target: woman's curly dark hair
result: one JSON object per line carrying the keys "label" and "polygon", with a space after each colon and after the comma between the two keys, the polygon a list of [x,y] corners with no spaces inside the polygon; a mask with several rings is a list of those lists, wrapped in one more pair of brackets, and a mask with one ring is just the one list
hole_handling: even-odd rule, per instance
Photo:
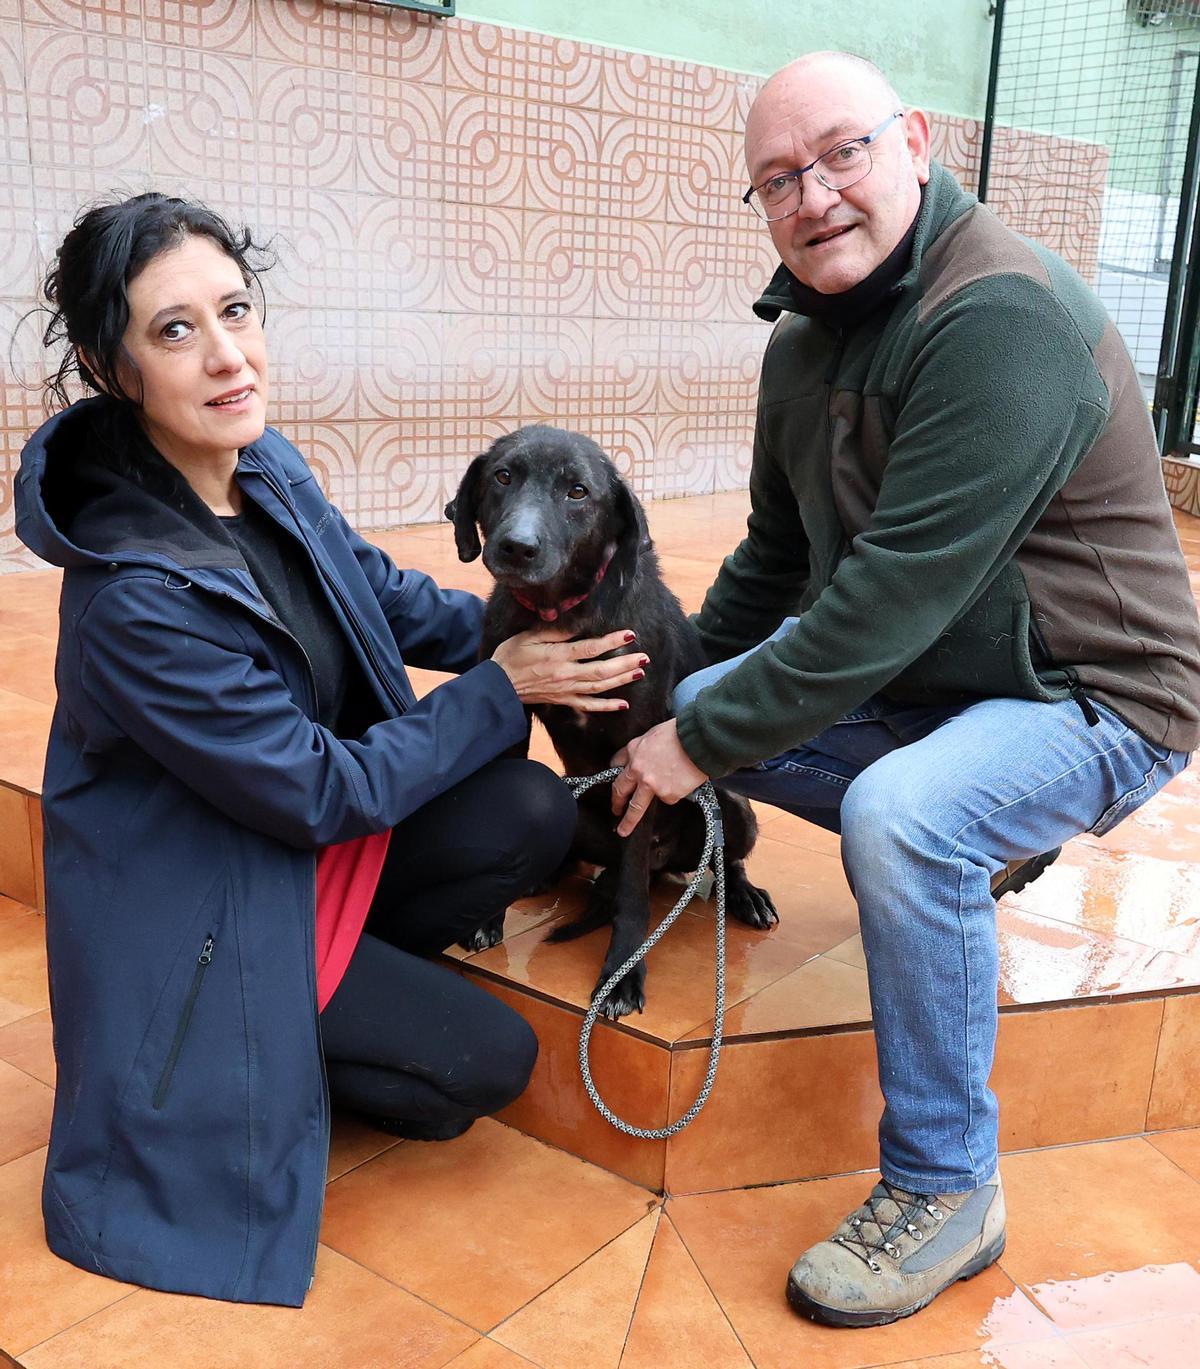
{"label": "woman's curly dark hair", "polygon": [[[219,215],[201,204],[151,191],[117,202],[84,210],[62,242],[41,289],[52,314],[42,340],[47,347],[67,343],[62,363],[45,382],[47,396],[69,405],[68,384],[74,376],[91,388],[126,404],[141,404],[141,387],[137,367],[122,343],[129,319],[128,285],[153,258],[180,245],[189,236],[205,236],[237,263],[247,287],[269,263],[246,227],[236,231]],[[136,393],[130,393],[125,381],[137,380]]]}

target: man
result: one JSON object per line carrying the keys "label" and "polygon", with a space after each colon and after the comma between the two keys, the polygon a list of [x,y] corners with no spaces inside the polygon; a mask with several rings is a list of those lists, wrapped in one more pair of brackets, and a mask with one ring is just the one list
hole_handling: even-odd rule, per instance
{"label": "man", "polygon": [[1007,866],[1042,856],[1081,831],[1106,832],[1183,767],[1200,734],[1200,633],[1145,405],[1127,353],[1095,297],[1061,259],[1007,230],[930,158],[926,115],[904,107],[876,67],[846,53],[811,53],[768,81],[747,118],[748,203],[765,219],[782,264],[755,309],[777,323],[763,362],[746,538],[724,564],[696,620],[714,666],[680,688],[678,715],[628,746],[612,802],[627,835],[655,798],[675,803],[710,775],[842,834],[842,859],[860,911],[885,1107],[879,1130],[881,1182],[835,1234],[799,1257],[786,1290],[795,1309],[829,1325],[879,1325],[909,1314],[998,1258],[1006,1240],[995,1097],[987,1088],[997,1027],[998,962],[993,892]]}

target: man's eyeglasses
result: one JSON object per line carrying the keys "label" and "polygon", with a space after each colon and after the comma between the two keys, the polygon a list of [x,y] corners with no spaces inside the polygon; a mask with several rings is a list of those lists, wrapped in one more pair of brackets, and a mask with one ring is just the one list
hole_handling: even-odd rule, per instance
{"label": "man's eyeglasses", "polygon": [[798,211],[803,201],[802,177],[811,171],[825,187],[836,191],[846,189],[864,179],[871,171],[873,163],[869,145],[880,137],[895,120],[903,117],[904,111],[898,109],[868,135],[841,143],[805,167],[776,175],[757,186],[752,186],[742,198],[759,217],[769,222],[785,218]]}

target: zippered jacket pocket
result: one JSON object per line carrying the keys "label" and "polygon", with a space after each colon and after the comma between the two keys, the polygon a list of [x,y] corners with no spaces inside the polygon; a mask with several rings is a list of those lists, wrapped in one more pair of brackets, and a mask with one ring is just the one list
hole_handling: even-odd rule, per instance
{"label": "zippered jacket pocket", "polygon": [[152,1107],[158,1111],[164,1106],[191,1021],[196,1003],[207,969],[211,962],[215,938],[209,934],[199,955],[187,996],[184,1003],[168,1055],[152,1099]]}

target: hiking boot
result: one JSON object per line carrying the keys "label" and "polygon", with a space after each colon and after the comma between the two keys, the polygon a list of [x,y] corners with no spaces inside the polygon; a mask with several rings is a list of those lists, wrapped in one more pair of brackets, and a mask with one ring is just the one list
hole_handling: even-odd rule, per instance
{"label": "hiking boot", "polygon": [[1057,859],[1061,852],[1061,847],[1057,847],[1040,855],[1027,859],[1011,861],[993,876],[991,882],[991,891],[993,899],[998,900],[1007,893],[1019,891],[1035,880]]}
{"label": "hiking boot", "polygon": [[1005,1205],[998,1171],[984,1186],[966,1193],[936,1196],[913,1195],[883,1181],[876,1185],[865,1203],[847,1217],[834,1235],[805,1252],[793,1267],[787,1285],[787,1300],[796,1311],[821,1324],[842,1327],[882,1326],[915,1313],[953,1283],[981,1272],[999,1258],[1005,1247]]}

